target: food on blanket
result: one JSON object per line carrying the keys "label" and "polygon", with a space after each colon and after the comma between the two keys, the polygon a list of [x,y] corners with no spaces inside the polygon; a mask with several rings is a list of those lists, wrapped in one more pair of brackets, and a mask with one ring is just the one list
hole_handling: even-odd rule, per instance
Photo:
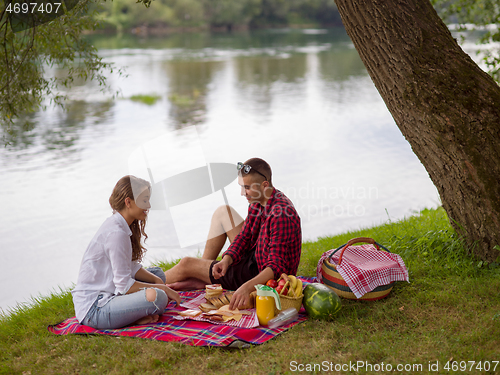
{"label": "food on blanket", "polygon": [[324,284],[316,283],[311,283],[306,286],[304,290],[304,295],[303,304],[306,311],[309,316],[314,319],[329,320],[333,319],[341,308],[341,301],[339,296],[331,289]]}
{"label": "food on blanket", "polygon": [[250,293],[250,300],[248,305],[240,308],[245,309],[255,308],[256,306],[256,301],[257,293],[258,292],[254,291]]}
{"label": "food on blanket", "polygon": [[207,299],[210,298],[216,297],[222,294],[223,293],[223,289],[221,285],[222,284],[208,284],[210,285],[206,285],[206,289],[205,296]]}
{"label": "food on blanket", "polygon": [[[237,308],[233,310],[229,310],[229,305],[225,305],[217,310],[213,310],[203,314],[202,317],[209,320],[218,321],[222,321],[226,322],[230,320],[234,320],[238,321],[242,318],[243,312],[238,310]],[[249,312],[244,312],[247,313]]]}
{"label": "food on blanket", "polygon": [[279,295],[287,296],[293,298],[297,298],[303,296],[302,285],[302,281],[293,275],[287,275],[283,273],[278,280],[278,285],[276,289]]}
{"label": "food on blanket", "polygon": [[278,280],[278,283],[282,278],[285,282],[289,281],[289,278],[287,274],[284,273],[283,272]]}
{"label": "food on blanket", "polygon": [[217,309],[225,305],[229,304],[233,294],[232,292],[227,292],[223,294],[218,296],[212,297],[207,297],[206,295],[205,299],[211,304],[214,305]]}
{"label": "food on blanket", "polygon": [[230,313],[232,315],[227,315],[227,314],[223,316],[224,321],[234,320],[239,321],[241,318],[243,314],[242,313],[238,308],[233,309],[235,310],[230,310],[229,307],[229,305],[225,305],[218,310],[222,312]]}
{"label": "food on blanket", "polygon": [[296,297],[297,297],[295,292],[297,284],[297,280],[295,276],[293,275],[288,275],[289,281],[290,281],[289,290],[287,294],[287,296],[295,298]]}
{"label": "food on blanket", "polygon": [[281,295],[287,295],[288,291],[288,287],[285,287],[285,285],[278,285],[278,288],[277,286],[276,291]]}
{"label": "food on blanket", "polygon": [[[223,306],[229,304],[233,295],[233,292],[227,292],[223,294],[222,295],[211,298],[209,298],[205,297],[208,303],[212,304],[214,306],[218,309]],[[256,292],[252,292],[251,294],[250,292],[250,299],[249,304],[245,306],[241,306],[242,309],[247,309],[255,307],[255,302]]]}
{"label": "food on blanket", "polygon": [[204,312],[207,312],[213,310],[217,310],[217,307],[209,303],[202,303],[199,305],[199,309]]}
{"label": "food on blanket", "polygon": [[297,297],[301,297],[303,294],[303,285],[302,280],[301,280],[297,278],[297,283],[295,291],[295,296]]}
{"label": "food on blanket", "polygon": [[278,285],[277,281],[273,279],[271,279],[266,282],[266,285],[272,288],[276,288]]}
{"label": "food on blanket", "polygon": [[200,310],[188,309],[189,310],[181,311],[178,314],[182,316],[189,317],[195,317],[201,314],[202,313]]}
{"label": "food on blanket", "polygon": [[224,321],[223,316],[219,315],[211,315],[203,314],[203,318],[213,321],[217,321],[222,322]]}
{"label": "food on blanket", "polygon": [[278,280],[278,286],[276,287],[276,291],[281,295],[285,295],[285,297],[288,293],[288,285],[289,287],[290,282],[287,275],[283,273]]}
{"label": "food on blanket", "polygon": [[216,310],[212,310],[208,312],[203,314],[203,316],[217,315],[226,316],[232,316],[234,313],[231,311]]}

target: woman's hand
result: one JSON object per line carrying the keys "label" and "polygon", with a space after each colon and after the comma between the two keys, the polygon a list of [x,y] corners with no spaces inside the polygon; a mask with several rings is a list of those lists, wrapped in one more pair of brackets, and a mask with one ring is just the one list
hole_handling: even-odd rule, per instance
{"label": "woman's hand", "polygon": [[164,285],[155,285],[155,287],[160,289],[164,290],[170,300],[174,300],[178,306],[180,305],[181,301],[180,295],[178,293],[167,286],[163,284]]}
{"label": "woman's hand", "polygon": [[165,285],[165,284],[161,278],[155,275],[155,280],[154,284],[160,284]]}
{"label": "woman's hand", "polygon": [[165,284],[160,277],[150,272],[142,267],[136,272],[137,273],[133,276],[135,280],[151,284]]}

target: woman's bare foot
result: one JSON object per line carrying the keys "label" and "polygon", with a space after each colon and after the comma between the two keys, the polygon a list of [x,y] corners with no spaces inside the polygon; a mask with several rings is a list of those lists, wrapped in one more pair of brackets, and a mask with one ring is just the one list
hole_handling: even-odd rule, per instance
{"label": "woman's bare foot", "polygon": [[134,325],[140,325],[154,323],[158,322],[159,318],[159,315],[151,315],[142,318],[131,324]]}

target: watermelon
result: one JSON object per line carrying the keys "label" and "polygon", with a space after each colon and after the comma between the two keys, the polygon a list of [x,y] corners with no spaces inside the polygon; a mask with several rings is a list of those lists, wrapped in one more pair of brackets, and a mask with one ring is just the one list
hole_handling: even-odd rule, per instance
{"label": "watermelon", "polygon": [[336,314],[338,313],[341,308],[341,301],[339,297],[332,289],[321,283],[311,283],[306,286],[304,290],[303,304],[306,311],[309,316],[314,319],[329,320],[333,319]]}

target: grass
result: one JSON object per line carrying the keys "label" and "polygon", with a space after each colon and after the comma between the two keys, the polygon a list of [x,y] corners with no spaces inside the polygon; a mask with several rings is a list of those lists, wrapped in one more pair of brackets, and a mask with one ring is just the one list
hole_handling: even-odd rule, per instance
{"label": "grass", "polygon": [[142,103],[148,105],[154,105],[160,98],[161,100],[161,96],[155,95],[144,95],[140,94],[142,95],[134,95],[129,98],[130,100]]}
{"label": "grass", "polygon": [[[363,236],[372,237],[403,257],[410,273],[410,283],[399,282],[387,299],[373,302],[343,301],[343,308],[333,322],[309,321],[294,327],[287,332],[262,345],[243,350],[228,350],[215,348],[193,347],[178,344],[126,338],[83,336],[56,336],[48,333],[46,326],[74,315],[70,292],[64,291],[35,300],[32,306],[20,306],[10,315],[0,317],[0,374],[136,374],[140,373],[163,374],[260,374],[319,373],[327,369],[332,373],[355,373],[353,363],[365,364],[357,373],[375,373],[384,362],[384,370],[390,364],[395,374],[448,373],[444,366],[451,358],[459,370],[461,361],[490,361],[491,369],[500,358],[500,269],[497,263],[485,264],[467,255],[465,247],[450,226],[444,210],[425,210],[407,219],[370,228],[304,243],[299,274],[314,276],[318,258],[326,250],[337,247],[354,237]],[[457,373],[494,373],[467,367],[467,371]],[[335,372],[335,366],[344,365],[344,371]],[[167,269],[173,264],[160,264]],[[495,371],[500,374],[500,363]],[[397,370],[397,364],[405,366]]]}

